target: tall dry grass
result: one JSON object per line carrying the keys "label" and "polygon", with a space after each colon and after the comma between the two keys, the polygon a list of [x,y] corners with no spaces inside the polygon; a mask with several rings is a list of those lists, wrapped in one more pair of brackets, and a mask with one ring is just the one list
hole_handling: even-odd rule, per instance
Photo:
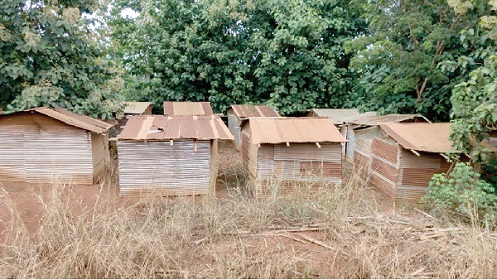
{"label": "tall dry grass", "polygon": [[[118,207],[117,198],[101,195],[107,200],[94,205],[84,205],[71,192],[71,185],[54,185],[48,198],[40,198],[45,209],[41,225],[35,236],[30,236],[12,202],[6,193],[1,200],[12,209],[7,241],[1,245],[0,278],[33,278],[312,278],[317,277],[334,278],[424,278],[428,277],[447,278],[493,278],[497,276],[497,236],[492,232],[464,225],[444,224],[419,216],[384,213],[369,192],[359,171],[354,171],[341,188],[323,188],[313,194],[304,190],[285,196],[271,196],[266,199],[249,199],[235,187],[228,198],[218,199],[207,197],[195,200],[148,197],[130,207]],[[108,181],[101,192],[110,192],[113,183]]]}

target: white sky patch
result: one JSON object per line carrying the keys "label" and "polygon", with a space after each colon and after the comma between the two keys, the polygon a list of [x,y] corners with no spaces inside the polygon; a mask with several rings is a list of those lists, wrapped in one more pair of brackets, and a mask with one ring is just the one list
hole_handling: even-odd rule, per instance
{"label": "white sky patch", "polygon": [[137,17],[138,17],[139,13],[135,11],[130,8],[126,8],[121,11],[121,17],[125,18],[129,18],[133,19]]}

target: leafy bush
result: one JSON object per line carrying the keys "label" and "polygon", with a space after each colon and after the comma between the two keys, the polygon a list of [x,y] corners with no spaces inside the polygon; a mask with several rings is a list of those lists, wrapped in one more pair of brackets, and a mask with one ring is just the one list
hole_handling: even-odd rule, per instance
{"label": "leafy bush", "polygon": [[492,221],[496,221],[494,217],[495,208],[497,205],[497,196],[492,185],[484,180],[480,179],[480,175],[475,172],[470,164],[461,162],[455,164],[453,171],[447,176],[444,174],[435,174],[430,181],[427,192],[422,201],[428,208],[435,212],[445,212],[450,211],[460,215],[464,219],[470,219],[471,221],[482,220],[487,222]]}

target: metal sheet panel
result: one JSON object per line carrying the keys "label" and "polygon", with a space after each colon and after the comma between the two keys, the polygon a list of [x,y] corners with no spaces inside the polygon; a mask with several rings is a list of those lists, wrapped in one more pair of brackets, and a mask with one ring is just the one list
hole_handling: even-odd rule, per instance
{"label": "metal sheet panel", "polygon": [[404,124],[396,123],[380,124],[381,129],[406,149],[436,153],[444,153],[453,151],[451,143],[449,138],[451,129],[451,123],[408,123]]}
{"label": "metal sheet panel", "polygon": [[356,125],[370,126],[377,125],[384,123],[388,123],[411,122],[416,122],[427,123],[431,122],[422,115],[410,114],[388,114],[390,115],[374,116],[369,116],[367,115],[359,116],[355,119],[348,120],[348,123]]}
{"label": "metal sheet panel", "polygon": [[400,154],[400,150],[397,144],[390,143],[384,140],[378,138],[374,138],[372,142],[371,149],[371,154],[380,158],[388,161],[394,165],[398,165],[399,158]]}
{"label": "metal sheet panel", "polygon": [[51,183],[55,181],[66,183],[85,184],[93,184],[93,167],[91,138],[91,134],[79,129],[67,127],[54,127],[41,129],[37,126],[25,126],[24,133],[24,145],[26,176],[27,183]]}
{"label": "metal sheet panel", "polygon": [[116,124],[114,124],[95,119],[88,116],[82,115],[77,114],[62,108],[56,108],[54,109],[50,108],[41,107],[28,110],[32,112],[37,112],[41,114],[45,115],[69,125],[96,133],[104,133],[108,130]]}
{"label": "metal sheet panel", "polygon": [[24,125],[4,125],[0,127],[0,179],[7,181],[25,181],[26,179],[25,159],[24,150]]}
{"label": "metal sheet panel", "polygon": [[251,185],[254,193],[258,196],[267,191],[266,187],[284,187],[281,182],[285,182],[291,186],[290,182],[293,182],[293,187],[302,184],[329,184],[340,185],[342,175],[341,171],[342,167],[341,160],[341,143],[332,143],[324,145],[319,148],[314,144],[301,144],[288,147],[284,145],[261,144],[258,150],[257,159],[257,172],[255,176],[251,176]]}
{"label": "metal sheet panel", "polygon": [[214,115],[208,116],[134,116],[130,117],[126,125],[121,133],[117,138],[121,140],[152,140],[161,141],[173,139],[197,139],[202,140],[221,139],[234,140],[233,136],[228,129],[219,116]]}
{"label": "metal sheet panel", "polygon": [[245,119],[253,117],[280,117],[280,116],[277,111],[272,108],[268,106],[256,105],[232,105],[231,107],[233,111],[234,115],[241,119]]}
{"label": "metal sheet panel", "polygon": [[149,115],[151,114],[151,110],[153,105],[149,102],[125,102],[125,106],[124,113],[126,115]]}
{"label": "metal sheet panel", "polygon": [[243,126],[248,128],[250,128],[251,138],[251,142],[254,144],[260,144],[265,143],[269,144],[290,143],[304,143],[327,142],[345,142],[345,139],[334,125],[325,118],[250,118],[249,120],[250,126]]}
{"label": "metal sheet panel", "polygon": [[210,190],[212,173],[211,164],[211,141],[205,141],[184,140],[176,142],[171,146],[169,142],[136,142],[118,141],[119,175],[120,196],[130,196],[144,194],[149,192],[165,195],[186,195],[207,194]]}
{"label": "metal sheet panel", "polygon": [[310,112],[313,116],[324,117],[329,118],[333,124],[338,125],[347,123],[349,120],[353,120],[365,116],[376,116],[376,112],[359,113],[358,109],[354,108],[349,109],[311,109]]}
{"label": "metal sheet panel", "polygon": [[173,102],[165,101],[164,104],[164,115],[173,116],[191,116],[212,115],[214,114],[211,106],[210,102]]}

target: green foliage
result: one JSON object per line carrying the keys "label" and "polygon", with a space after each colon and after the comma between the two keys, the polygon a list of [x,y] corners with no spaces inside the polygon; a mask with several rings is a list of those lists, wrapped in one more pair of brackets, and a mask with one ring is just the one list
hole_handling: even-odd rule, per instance
{"label": "green foliage", "polygon": [[[450,98],[452,87],[466,78],[469,69],[474,69],[478,60],[470,60],[473,46],[459,40],[458,35],[464,28],[476,28],[480,14],[489,9],[488,5],[474,6],[472,13],[461,15],[456,13],[445,0],[423,0],[407,1],[379,0],[362,3],[366,12],[365,16],[371,23],[371,34],[355,38],[346,44],[346,50],[354,56],[350,64],[360,76],[355,82],[356,105],[364,107],[368,110],[375,110],[381,113],[420,113],[434,120],[448,120],[450,109]],[[467,58],[465,66],[447,65],[443,67],[447,63],[456,61],[461,57]]]}
{"label": "green foliage", "polygon": [[97,16],[92,21],[88,15],[97,11],[98,1],[74,0],[45,1],[39,0],[0,1],[0,106],[10,111],[24,110],[36,106],[58,106],[68,108],[79,113],[86,113],[95,117],[111,118],[114,112],[119,111],[120,107],[118,94],[121,84],[118,71],[110,60],[105,59],[107,49],[101,42],[99,35],[104,35],[98,27]]}
{"label": "green foliage", "polygon": [[[465,80],[461,82],[455,87],[451,98],[452,108],[451,117],[454,123],[452,127],[451,138],[454,146],[457,150],[469,153],[471,159],[475,162],[487,163],[492,159],[491,150],[497,148],[484,140],[489,140],[490,132],[497,130],[497,61],[495,40],[497,39],[497,18],[494,13],[497,8],[497,1],[484,2],[492,8],[486,10],[486,13],[479,18],[479,31],[468,27],[461,34],[460,38],[462,42],[473,48],[472,56],[456,63],[460,65],[468,61],[473,62],[479,60],[479,67],[470,72]],[[451,4],[459,14],[470,14],[480,2],[476,1],[466,1],[452,0]]]}
{"label": "green foliage", "polygon": [[497,195],[493,186],[485,181],[480,179],[480,175],[474,172],[471,164],[459,162],[455,164],[454,168],[447,178],[444,174],[435,174],[430,182],[426,195],[421,200],[429,209],[443,212],[450,211],[462,215],[462,217],[475,219],[482,218],[491,218],[495,213],[495,208],[497,205]]}
{"label": "green foliage", "polygon": [[[190,101],[207,100],[212,102],[215,111],[224,111],[233,103],[265,103],[274,107],[285,115],[317,106],[328,107],[344,105],[351,84],[351,75],[348,70],[349,56],[344,53],[343,43],[364,31],[367,23],[360,17],[361,9],[349,1],[327,0],[312,1],[296,0],[287,1],[279,0],[241,0],[237,1],[215,0],[184,1],[180,0],[123,0],[115,3],[112,20],[108,23],[115,29],[114,36],[118,43],[125,67],[129,73],[126,79],[126,93],[129,99],[154,101],[157,106],[165,100]],[[124,18],[119,14],[127,7],[139,13],[137,18]]]}

